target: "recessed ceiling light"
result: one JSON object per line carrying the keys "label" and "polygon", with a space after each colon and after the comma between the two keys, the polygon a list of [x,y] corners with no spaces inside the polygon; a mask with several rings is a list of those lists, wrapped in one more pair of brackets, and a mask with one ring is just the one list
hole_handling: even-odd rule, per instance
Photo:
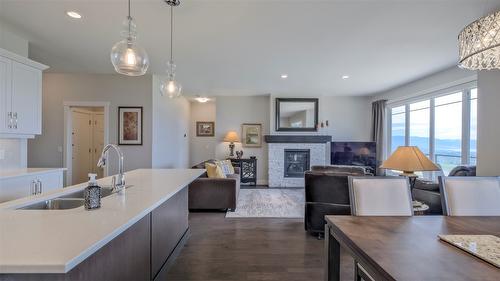
{"label": "recessed ceiling light", "polygon": [[210,99],[206,97],[199,97],[195,98],[198,102],[203,103],[205,103],[209,101]]}
{"label": "recessed ceiling light", "polygon": [[281,77],[283,79],[287,79],[288,78],[288,74],[282,74]]}
{"label": "recessed ceiling light", "polygon": [[348,75],[343,75],[342,78],[343,79],[345,80],[350,78],[350,76]]}
{"label": "recessed ceiling light", "polygon": [[68,16],[74,19],[80,19],[82,18],[81,14],[77,13],[79,12],[73,11],[68,11],[66,12],[67,16]]}

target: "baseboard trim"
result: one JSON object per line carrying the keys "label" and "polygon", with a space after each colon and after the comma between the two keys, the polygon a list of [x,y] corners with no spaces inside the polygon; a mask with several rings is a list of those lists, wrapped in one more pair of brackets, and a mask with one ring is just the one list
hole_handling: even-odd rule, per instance
{"label": "baseboard trim", "polygon": [[268,180],[257,180],[257,185],[268,185]]}

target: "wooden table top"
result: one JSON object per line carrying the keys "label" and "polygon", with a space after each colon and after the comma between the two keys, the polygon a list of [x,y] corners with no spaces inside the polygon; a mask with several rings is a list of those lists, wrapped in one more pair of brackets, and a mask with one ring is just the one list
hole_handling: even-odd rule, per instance
{"label": "wooden table top", "polygon": [[359,256],[361,261],[380,272],[389,280],[500,280],[500,269],[449,244],[440,240],[436,235],[441,234],[487,234],[500,236],[500,217],[454,217],[432,216],[393,217],[326,216],[326,220],[334,237],[343,245]]}

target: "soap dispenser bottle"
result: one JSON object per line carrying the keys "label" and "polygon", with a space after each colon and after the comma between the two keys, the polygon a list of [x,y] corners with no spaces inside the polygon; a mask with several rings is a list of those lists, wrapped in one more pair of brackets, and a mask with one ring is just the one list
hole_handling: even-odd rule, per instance
{"label": "soap dispenser bottle", "polygon": [[88,210],[97,209],[101,207],[101,187],[97,185],[96,176],[98,175],[90,173],[88,174],[89,178],[88,185],[85,189],[84,192],[84,205],[86,210]]}

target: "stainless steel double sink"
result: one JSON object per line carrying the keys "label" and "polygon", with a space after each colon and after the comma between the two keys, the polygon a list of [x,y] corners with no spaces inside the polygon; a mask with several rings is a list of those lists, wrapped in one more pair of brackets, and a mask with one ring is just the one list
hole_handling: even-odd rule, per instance
{"label": "stainless steel double sink", "polygon": [[[54,198],[38,202],[18,208],[18,209],[23,210],[59,210],[72,209],[80,207],[84,205],[84,190],[80,190],[73,193],[68,194],[64,195]],[[103,186],[101,189],[101,198],[109,196],[117,192],[113,190],[111,186]],[[131,185],[126,185],[125,188],[131,187]]]}

